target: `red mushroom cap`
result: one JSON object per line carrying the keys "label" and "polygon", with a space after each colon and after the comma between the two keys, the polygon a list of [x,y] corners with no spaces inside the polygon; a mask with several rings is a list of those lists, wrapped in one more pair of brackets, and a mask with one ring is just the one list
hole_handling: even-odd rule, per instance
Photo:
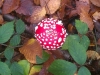
{"label": "red mushroom cap", "polygon": [[35,28],[35,36],[36,38],[40,43],[43,47],[44,49],[51,50],[56,50],[56,49],[61,47],[65,41],[66,37],[68,34],[67,34],[65,29],[61,21],[56,19],[51,18],[47,18],[43,20],[39,23],[38,24]]}

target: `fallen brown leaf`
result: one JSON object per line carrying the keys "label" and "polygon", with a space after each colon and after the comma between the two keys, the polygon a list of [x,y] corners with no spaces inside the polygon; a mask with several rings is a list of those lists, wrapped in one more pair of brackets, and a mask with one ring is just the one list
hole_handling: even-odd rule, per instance
{"label": "fallen brown leaf", "polygon": [[3,1],[5,0],[0,0],[0,7],[3,5]]}
{"label": "fallen brown leaf", "polygon": [[100,39],[99,37],[97,44],[100,45]]}
{"label": "fallen brown leaf", "polygon": [[97,11],[92,15],[95,20],[96,20],[100,19],[100,12]]}
{"label": "fallen brown leaf", "polygon": [[16,8],[16,12],[20,14],[27,15],[31,15],[34,9],[34,7],[33,3],[29,0],[21,0],[20,6],[19,6],[17,10]]}
{"label": "fallen brown leaf", "polygon": [[96,6],[100,7],[100,0],[90,0],[92,3],[93,4]]}
{"label": "fallen brown leaf", "polygon": [[80,0],[78,1],[87,2],[85,3],[90,4],[90,0]]}
{"label": "fallen brown leaf", "polygon": [[70,6],[71,2],[71,0],[61,0],[61,6],[59,12],[58,10],[58,14],[62,20],[64,17],[66,12],[65,11],[66,4],[68,6]]}
{"label": "fallen brown leaf", "polygon": [[42,57],[42,48],[38,42],[38,41],[34,39],[32,39],[28,40],[19,50],[21,54],[22,53],[29,62],[32,63],[36,64],[36,56]]}
{"label": "fallen brown leaf", "polygon": [[38,5],[40,4],[40,0],[34,0],[34,2],[37,6]]}
{"label": "fallen brown leaf", "polygon": [[2,9],[2,13],[5,14],[9,13],[13,11],[18,8],[20,0],[4,0],[3,8]]}
{"label": "fallen brown leaf", "polygon": [[85,2],[79,1],[77,1],[76,4],[77,8],[76,6],[79,16],[80,14],[80,20],[84,22],[88,25],[89,30],[93,30],[94,27],[92,19],[89,14],[90,6],[90,5]]}
{"label": "fallen brown leaf", "polygon": [[87,52],[87,57],[93,59],[100,59],[100,55],[95,51],[90,50],[88,51]]}
{"label": "fallen brown leaf", "polygon": [[61,0],[40,0],[40,4],[43,8],[45,5],[45,7],[47,14],[54,14],[57,10],[58,9],[59,9],[61,2]]}
{"label": "fallen brown leaf", "polygon": [[4,16],[0,15],[0,24],[3,24],[4,20],[3,21],[3,17]]}
{"label": "fallen brown leaf", "polygon": [[45,7],[37,6],[35,6],[34,9],[34,11],[33,11],[31,16],[28,18],[27,19],[28,22],[33,23],[37,23],[43,19],[45,17],[46,13]]}

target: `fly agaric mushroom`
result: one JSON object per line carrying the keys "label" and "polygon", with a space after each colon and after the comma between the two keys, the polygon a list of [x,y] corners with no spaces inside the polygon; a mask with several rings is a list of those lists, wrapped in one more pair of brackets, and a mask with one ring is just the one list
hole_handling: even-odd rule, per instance
{"label": "fly agaric mushroom", "polygon": [[66,37],[68,34],[67,34],[65,29],[61,21],[56,19],[51,18],[47,18],[43,20],[39,23],[38,24],[35,28],[35,36],[36,38],[43,47],[44,49],[51,50],[56,50],[56,49],[61,47],[65,41]]}

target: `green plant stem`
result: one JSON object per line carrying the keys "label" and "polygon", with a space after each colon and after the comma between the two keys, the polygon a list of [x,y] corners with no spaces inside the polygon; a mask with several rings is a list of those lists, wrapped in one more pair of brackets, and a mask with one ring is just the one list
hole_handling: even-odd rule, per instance
{"label": "green plant stem", "polygon": [[7,47],[14,48],[24,46],[22,45],[15,46],[15,47],[4,44],[0,44]]}
{"label": "green plant stem", "polygon": [[[95,55],[97,50],[97,43],[95,35],[93,31],[90,32],[94,35],[93,36],[95,44],[95,49],[96,47],[95,52],[92,57],[90,61],[89,64],[91,64],[91,63],[93,59],[92,59]],[[95,30],[95,32],[96,32],[96,31]]]}

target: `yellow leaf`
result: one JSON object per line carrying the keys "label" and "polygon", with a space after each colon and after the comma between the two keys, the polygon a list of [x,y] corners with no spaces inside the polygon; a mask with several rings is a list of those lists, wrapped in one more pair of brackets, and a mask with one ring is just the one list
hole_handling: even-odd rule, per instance
{"label": "yellow leaf", "polygon": [[41,65],[36,65],[32,67],[30,71],[29,75],[33,75],[38,72],[40,72],[40,71],[42,67]]}

